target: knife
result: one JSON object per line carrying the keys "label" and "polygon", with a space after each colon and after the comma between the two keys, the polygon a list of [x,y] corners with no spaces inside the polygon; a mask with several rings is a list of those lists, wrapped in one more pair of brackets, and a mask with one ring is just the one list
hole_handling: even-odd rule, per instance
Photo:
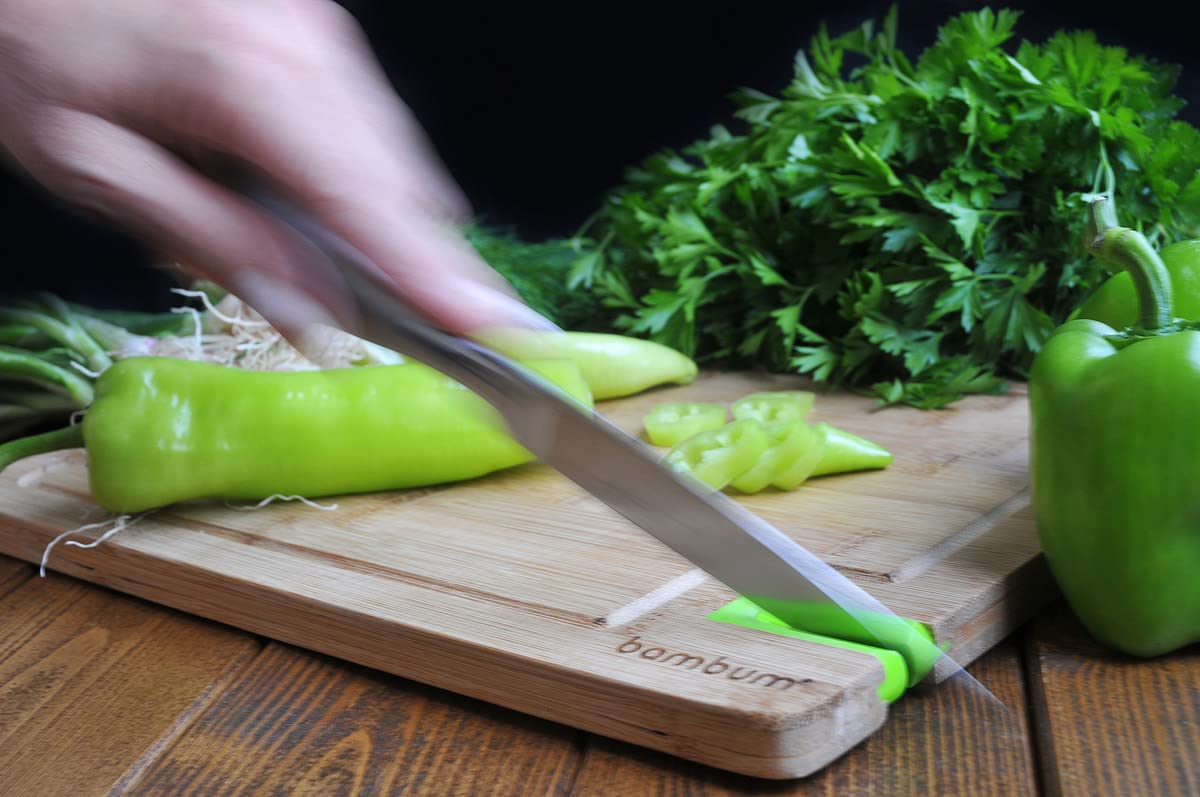
{"label": "knife", "polygon": [[503,417],[513,438],[536,456],[670,548],[736,592],[797,629],[896,650],[906,659],[913,683],[930,673],[935,664],[962,671],[913,621],[904,620],[815,555],[719,491],[660,465],[656,452],[593,411],[583,407],[547,381],[493,349],[437,329],[390,289],[391,282],[377,265],[350,244],[277,195],[242,188],[249,197],[307,241],[326,261],[353,307],[353,321],[343,324],[349,332],[411,357],[451,377],[488,401]]}

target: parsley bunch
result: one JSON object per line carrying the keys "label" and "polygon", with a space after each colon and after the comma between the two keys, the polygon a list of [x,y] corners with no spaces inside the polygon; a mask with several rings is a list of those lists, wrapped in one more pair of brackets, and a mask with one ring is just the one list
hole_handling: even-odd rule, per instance
{"label": "parsley bunch", "polygon": [[1088,196],[1109,195],[1126,226],[1137,227],[1159,243],[1200,235],[1200,133],[1174,117],[1184,102],[1171,94],[1178,70],[1097,42],[1091,32],[1059,32],[1044,43],[1011,45],[1017,12],[984,10],[953,17],[914,63],[897,48],[895,8],[877,31],[870,21],[835,39],[823,28],[795,60],[795,78],[778,96],[745,89],[736,94],[739,131],[718,124],[707,138],[678,151],[663,151],[633,168],[577,238],[567,287],[592,297],[561,323],[644,335],[710,363],[798,371],[823,381],[872,392],[883,402],[936,408],[970,393],[1001,391],[1004,376],[1023,376],[1049,332],[1105,277],[1079,242]]}

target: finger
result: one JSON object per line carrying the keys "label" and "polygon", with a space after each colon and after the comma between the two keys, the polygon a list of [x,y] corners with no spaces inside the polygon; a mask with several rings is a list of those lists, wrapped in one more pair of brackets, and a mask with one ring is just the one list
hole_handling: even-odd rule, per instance
{"label": "finger", "polygon": [[[461,192],[445,172],[411,113],[388,85],[353,17],[334,4],[320,0],[256,3],[196,2],[167,17],[175,26],[179,52],[170,51],[155,64],[145,64],[140,79],[116,97],[125,124],[173,147],[197,142],[211,149],[237,154],[255,162],[273,154],[279,176],[295,171],[316,172],[337,157],[356,163],[380,183],[392,176],[390,202],[409,205],[441,218],[465,218],[469,210]],[[277,135],[280,129],[293,131],[286,139]],[[324,149],[330,151],[314,162],[311,158]]]}
{"label": "finger", "polygon": [[397,95],[382,67],[375,58],[365,34],[350,14],[335,2],[300,3],[317,18],[313,28],[331,30],[335,42],[332,51],[338,63],[335,69],[340,85],[355,94],[368,126],[376,131],[382,140],[396,143],[393,150],[419,182],[433,186],[442,206],[441,212],[449,221],[464,223],[472,217],[472,211],[467,197],[452,178],[425,131],[409,108]]}
{"label": "finger", "polygon": [[[265,53],[274,52],[274,61],[302,70],[305,65],[316,68],[325,79],[324,84],[346,100],[343,111],[360,115],[363,126],[388,146],[393,155],[414,178],[413,182],[439,203],[433,215],[463,222],[470,218],[470,207],[465,196],[449,174],[425,132],[405,103],[398,97],[382,67],[376,59],[365,34],[352,14],[339,4],[330,0],[276,0],[273,4],[258,3],[253,9],[237,9],[242,33],[251,37],[248,45]],[[279,33],[282,25],[287,25],[286,41],[281,49]]]}
{"label": "finger", "polygon": [[543,326],[545,322],[514,299],[510,286],[481,260],[459,232],[409,199],[412,193],[406,188],[415,178],[407,161],[397,158],[352,120],[352,111],[339,115],[336,130],[319,127],[313,114],[304,112],[301,99],[281,100],[268,106],[236,107],[229,115],[238,119],[226,144],[238,156],[256,165],[311,213],[374,261],[392,278],[396,289],[441,327],[462,335],[485,325]]}
{"label": "finger", "polygon": [[259,311],[290,332],[314,321],[329,321],[308,295],[340,312],[345,312],[320,272],[305,265],[310,262],[298,241],[249,202],[204,178],[152,141],[101,118],[78,111],[61,109],[42,115],[37,125],[38,142],[19,153],[25,167],[42,183],[74,203],[107,218],[152,242],[189,270],[213,280],[253,303],[239,288],[252,274],[254,286],[272,285],[276,291],[294,299]]}
{"label": "finger", "polygon": [[196,107],[182,114],[165,105],[151,122],[180,138],[198,134],[206,145],[253,163],[308,210],[366,254],[391,276],[397,290],[439,325],[462,334],[479,327],[503,325],[545,326],[547,322],[511,298],[511,288],[477,256],[457,231],[444,224],[418,199],[433,182],[431,162],[399,134],[388,140],[379,130],[403,127],[403,120],[386,126],[371,123],[381,117],[402,120],[398,99],[361,87],[376,85],[360,75],[337,81],[350,69],[321,70],[338,59],[315,60],[298,35],[300,52],[233,54],[226,58],[224,71],[183,87],[182,96]]}

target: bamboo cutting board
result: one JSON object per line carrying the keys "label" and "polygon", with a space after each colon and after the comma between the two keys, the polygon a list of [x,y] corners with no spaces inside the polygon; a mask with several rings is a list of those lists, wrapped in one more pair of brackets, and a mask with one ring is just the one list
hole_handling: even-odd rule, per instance
{"label": "bamboo cutting board", "polygon": [[[742,773],[778,778],[810,774],[859,742],[886,721],[887,705],[878,695],[885,667],[868,653],[714,621],[707,616],[736,596],[555,472],[531,465],[463,484],[340,499],[334,512],[281,503],[250,513],[214,503],[160,509],[93,549],[56,546],[48,559],[52,569],[281,640],[564,723]],[[739,499],[903,615],[918,620],[962,663],[969,663],[1054,595],[1029,510],[1026,397],[1020,389],[1002,397],[973,397],[940,412],[900,409],[872,412],[869,398],[819,393],[814,417],[883,443],[897,459],[887,471],[820,478],[791,493],[772,493]],[[22,462],[0,475],[0,551],[36,563],[56,534],[104,517],[88,496],[83,452],[58,452]],[[710,373],[693,384],[600,405],[610,418],[634,432],[647,409],[665,400],[730,401],[755,390],[804,388],[797,378]]]}

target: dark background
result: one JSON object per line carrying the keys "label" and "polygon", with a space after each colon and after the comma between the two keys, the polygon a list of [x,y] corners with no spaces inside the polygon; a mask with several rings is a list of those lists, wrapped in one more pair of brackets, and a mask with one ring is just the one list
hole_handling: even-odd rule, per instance
{"label": "dark background", "polygon": [[[524,8],[514,4],[491,4],[480,10],[454,3],[415,4],[365,0],[344,2],[360,20],[397,88],[424,125],[448,167],[483,217],[534,238],[573,232],[628,166],[661,146],[683,144],[705,133],[711,123],[730,119],[729,91],[744,85],[775,92],[789,81],[794,51],[805,46],[822,18],[834,34],[887,12],[888,2],[733,3],[706,10],[698,4],[587,5],[588,12]],[[17,177],[0,176],[4,217],[0,247],[4,291],[47,287],[69,298],[109,307],[164,308],[172,303],[167,276],[146,266],[151,255],[120,234],[85,222]],[[1038,42],[1059,28],[1093,28],[1104,43],[1119,45],[1185,67],[1177,92],[1192,103],[1183,116],[1200,124],[1200,70],[1191,28],[1168,3],[1155,1],[1105,8],[1077,3],[1006,4],[1027,9],[1018,27],[1018,35]],[[932,40],[939,24],[951,14],[980,4],[946,1],[901,3],[900,28],[905,50],[914,55]]]}

